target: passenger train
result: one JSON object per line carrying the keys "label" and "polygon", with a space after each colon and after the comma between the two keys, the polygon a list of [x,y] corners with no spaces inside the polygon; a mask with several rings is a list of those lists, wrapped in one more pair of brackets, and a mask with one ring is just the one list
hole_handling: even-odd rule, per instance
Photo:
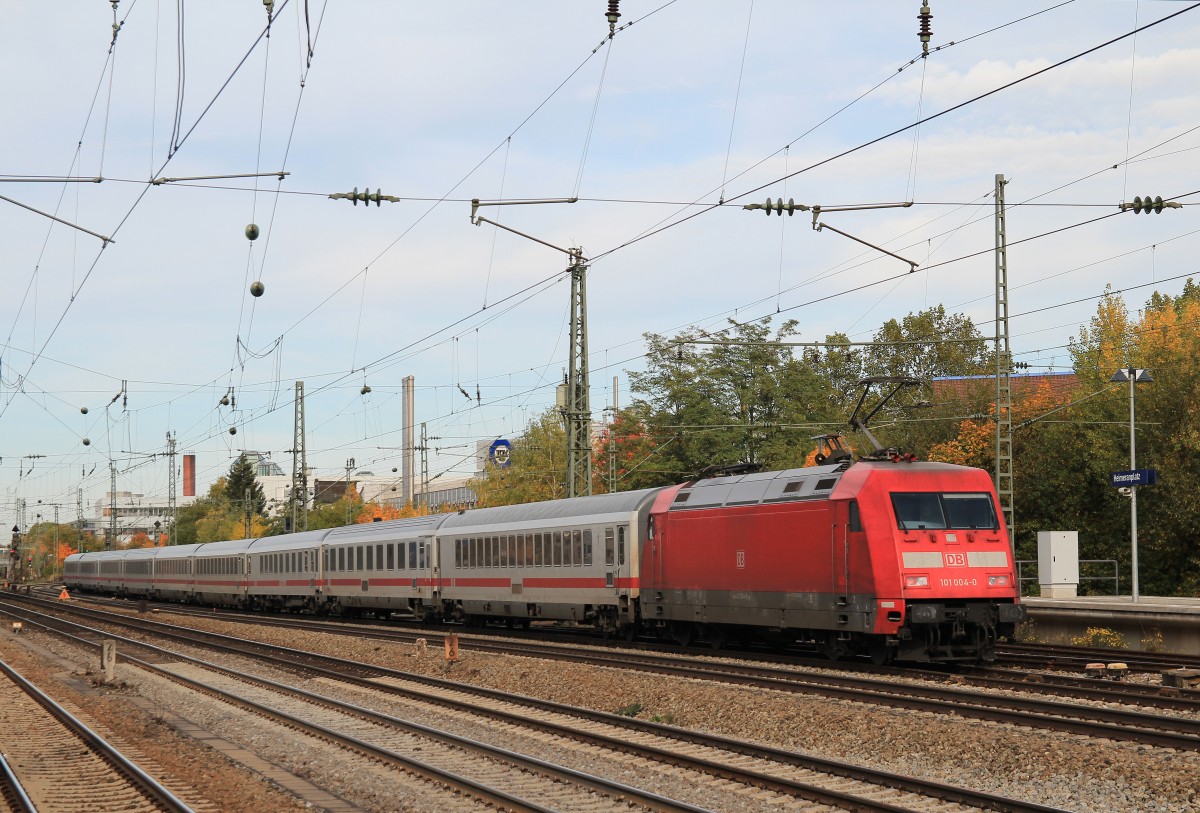
{"label": "passenger train", "polygon": [[865,653],[880,663],[894,660],[937,662],[991,660],[997,640],[1011,636],[1025,614],[1016,582],[1012,551],[990,478],[985,471],[893,454],[855,462],[843,455],[810,467],[768,472],[738,469],[672,486],[372,523],[270,537],[178,546],[75,554],[66,559],[64,575],[68,589],[223,606],[342,615],[408,613],[420,621],[529,626],[534,619],[570,622],[629,637],[651,633],[683,644],[702,639],[718,647],[727,640],[756,637],[813,642],[832,658]]}

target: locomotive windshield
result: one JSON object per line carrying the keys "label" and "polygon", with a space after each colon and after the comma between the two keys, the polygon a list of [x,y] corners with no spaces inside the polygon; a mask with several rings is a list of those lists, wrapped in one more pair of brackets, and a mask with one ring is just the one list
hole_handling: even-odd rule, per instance
{"label": "locomotive windshield", "polygon": [[995,529],[999,527],[991,496],[986,493],[892,493],[892,501],[900,530],[939,529]]}

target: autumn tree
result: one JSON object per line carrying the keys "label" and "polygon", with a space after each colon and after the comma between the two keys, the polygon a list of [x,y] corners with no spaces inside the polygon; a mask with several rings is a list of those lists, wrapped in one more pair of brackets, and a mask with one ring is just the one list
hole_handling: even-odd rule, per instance
{"label": "autumn tree", "polygon": [[[1014,389],[1014,496],[1018,558],[1035,559],[1037,530],[1078,530],[1081,558],[1118,561],[1122,591],[1129,590],[1131,563],[1129,501],[1110,485],[1110,473],[1129,468],[1129,384],[1110,380],[1118,367],[1150,369],[1155,383],[1137,385],[1137,465],[1159,470],[1158,485],[1139,488],[1139,582],[1144,593],[1166,595],[1200,594],[1200,552],[1196,528],[1200,528],[1200,471],[1195,463],[1200,454],[1200,346],[1200,288],[1189,279],[1178,297],[1154,293],[1143,311],[1132,317],[1120,295],[1109,293],[1070,346],[1077,385],[1072,393],[1035,392],[1023,403]],[[989,468],[994,467],[994,412],[984,418],[960,422],[956,436],[934,447],[930,457]]]}

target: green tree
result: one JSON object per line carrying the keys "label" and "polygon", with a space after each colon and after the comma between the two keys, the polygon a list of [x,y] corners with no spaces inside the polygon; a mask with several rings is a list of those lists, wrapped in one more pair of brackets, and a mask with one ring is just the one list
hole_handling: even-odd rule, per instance
{"label": "green tree", "polygon": [[[749,323],[730,322],[730,326],[716,333],[688,331],[671,339],[648,333],[646,370],[628,373],[635,397],[624,436],[617,441],[628,452],[627,436],[642,446],[649,445],[657,459],[652,470],[659,472],[658,483],[642,475],[636,485],[656,485],[694,475],[710,465],[739,462],[759,463],[770,469],[801,465],[812,444],[809,437],[828,428],[822,423],[829,420],[828,385],[806,360],[794,354],[786,341],[797,334],[797,323],[788,320],[773,335],[769,318]],[[629,467],[639,466],[640,460],[629,460]]]}
{"label": "green tree", "polygon": [[265,498],[262,486],[256,481],[255,465],[246,455],[240,455],[232,464],[226,477],[225,493],[231,503],[240,503],[243,512],[247,511],[245,500],[249,497],[252,514],[262,514],[265,506]]}
{"label": "green tree", "polygon": [[468,485],[475,492],[479,506],[493,506],[515,504],[562,498],[565,494],[566,454],[566,432],[561,413],[554,408],[531,421],[522,435],[513,440],[509,466],[503,469],[492,468],[482,477],[471,480]]}
{"label": "green tree", "polygon": [[898,322],[894,319],[888,320],[873,336],[874,345],[868,349],[863,363],[867,374],[873,376],[903,376],[927,382],[936,377],[980,375],[994,373],[994,355],[971,319],[963,314],[947,314],[943,305],[938,305],[906,316]]}
{"label": "green tree", "polygon": [[261,487],[254,479],[253,465],[244,457],[239,456],[231,466],[228,475],[219,479],[211,486],[207,495],[176,511],[175,544],[188,544],[246,538],[246,491],[250,490],[251,521],[250,536],[255,537],[268,535],[272,526],[262,512],[266,502]]}

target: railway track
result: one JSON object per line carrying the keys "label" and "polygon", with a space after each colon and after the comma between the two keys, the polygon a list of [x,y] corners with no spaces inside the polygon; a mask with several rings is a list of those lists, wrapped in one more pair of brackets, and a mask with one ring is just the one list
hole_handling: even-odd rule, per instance
{"label": "railway track", "polygon": [[78,811],[111,810],[136,811],[192,811],[190,807],[4,661],[0,661],[0,718],[5,724],[0,728],[0,749],[4,755],[4,798],[13,810]]}
{"label": "railway track", "polygon": [[[1200,718],[1154,714],[1136,710],[1028,697],[1028,686],[1015,695],[995,695],[957,686],[931,685],[923,678],[921,683],[900,682],[889,676],[867,676],[823,673],[780,666],[757,666],[709,657],[699,662],[684,655],[640,651],[580,648],[529,641],[485,637],[467,639],[473,651],[551,659],[751,686],[799,694],[809,694],[928,712],[938,712],[1024,726],[1193,751],[1200,750]],[[266,618],[257,615],[233,620],[282,625],[307,631],[342,632],[383,640],[412,642],[423,635],[403,630],[334,623],[300,618]],[[129,624],[129,616],[114,614],[114,622]],[[161,624],[139,617],[138,626]],[[216,642],[224,637],[211,633],[201,633]],[[1102,700],[1120,702],[1115,694]],[[52,601],[42,606],[61,607]]]}
{"label": "railway track", "polygon": [[[1200,715],[1200,690],[1176,689],[1142,683],[1095,679],[1073,672],[1063,674],[998,667],[961,667],[955,671],[917,669],[906,667],[880,667],[859,661],[833,663],[826,659],[757,652],[753,653],[726,653],[730,657],[747,658],[777,667],[759,674],[768,677],[778,676],[779,671],[802,667],[820,672],[851,672],[888,683],[895,677],[960,687],[980,687],[1012,692],[1126,705]],[[315,632],[344,633],[383,640],[410,642],[431,634],[427,627],[418,632],[384,623],[367,624],[317,618],[202,610],[168,604],[159,606],[169,612],[209,619],[285,627]],[[511,633],[492,635],[471,631],[471,647],[477,651],[560,658],[562,642],[544,643],[536,636],[517,634],[516,639],[527,643],[515,644]],[[697,657],[713,663],[713,652],[700,648],[684,649],[646,644],[602,643],[584,637],[582,646],[619,651],[624,662],[630,648],[642,650],[642,656],[650,659],[657,652],[676,663],[681,657]],[[87,598],[106,605],[130,611],[130,603],[126,600]],[[1117,651],[1104,651],[1111,656]]]}
{"label": "railway track", "polygon": [[[380,695],[407,708],[405,718],[415,713],[476,728],[480,719],[488,719],[492,737],[508,743],[539,739],[595,765],[614,760],[611,754],[623,755],[614,764],[616,770],[652,775],[664,771],[685,771],[686,781],[718,809],[755,809],[750,805],[784,806],[791,810],[824,809],[949,812],[975,810],[1048,811],[1052,808],[802,756],[792,752],[677,729],[653,723],[494,692],[399,672],[257,645],[253,653],[224,641],[219,647],[243,657],[256,657],[275,668],[284,666],[314,674],[328,687],[352,685],[380,703]],[[325,690],[317,694],[209,664],[182,653],[158,651],[155,659],[177,679],[196,680],[195,670],[219,670],[225,680],[254,684],[256,691],[283,692],[304,702],[333,707],[332,713],[368,718],[371,725],[385,724],[412,732],[414,724],[401,722],[396,717],[345,705]],[[206,648],[215,646],[212,634],[164,630],[153,624],[156,633]],[[431,733],[418,726],[420,736],[434,736],[450,747],[463,747],[449,731]],[[29,623],[69,624],[30,616]],[[625,787],[619,793],[631,802],[638,797]],[[651,799],[648,809],[677,809],[657,807],[663,802]],[[535,771],[538,767],[521,764],[522,771]],[[299,655],[305,659],[300,666],[292,661]],[[212,678],[203,681],[213,691]],[[568,804],[560,809],[580,809]]]}
{"label": "railway track", "polygon": [[1200,668],[1200,657],[1173,653],[1154,653],[1115,649],[1105,649],[1030,643],[1009,643],[997,646],[998,659],[1004,664],[1018,664],[1044,669],[1083,671],[1087,664],[1120,662],[1126,664],[1131,671],[1143,671],[1156,672],[1169,669],[1184,668]]}

